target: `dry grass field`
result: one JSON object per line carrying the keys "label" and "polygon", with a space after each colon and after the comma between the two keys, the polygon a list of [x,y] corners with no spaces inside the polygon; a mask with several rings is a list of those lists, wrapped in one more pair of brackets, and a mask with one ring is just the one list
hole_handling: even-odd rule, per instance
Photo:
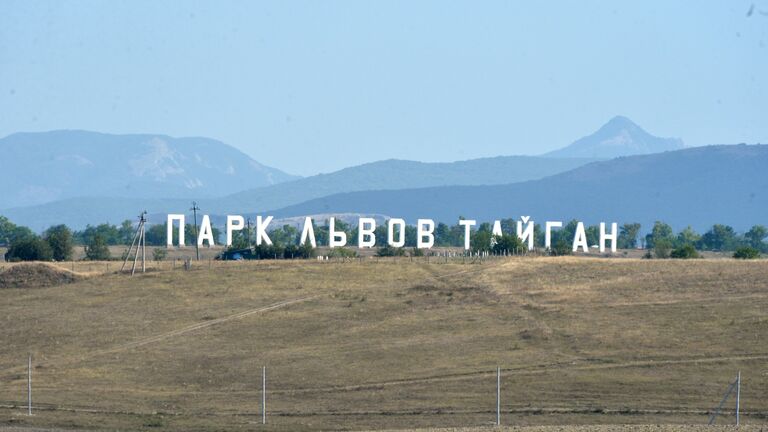
{"label": "dry grass field", "polygon": [[[165,262],[134,278],[115,273],[120,263],[66,263],[56,270],[76,276],[43,288],[41,281],[0,288],[0,426],[77,429],[168,430],[356,430],[491,426],[495,420],[496,367],[502,367],[502,423],[509,426],[543,426],[529,431],[566,431],[556,425],[704,424],[738,371],[742,371],[742,424],[768,427],[768,261],[743,262],[723,259],[690,261],[541,257],[493,259],[482,262],[368,259],[345,262],[284,261],[196,263],[189,272]],[[34,416],[26,416],[26,354],[33,354]],[[268,369],[267,426],[260,425],[261,366]],[[700,430],[696,428],[642,426],[619,430]],[[733,400],[717,423],[733,423]],[[0,286],[11,264],[0,264]]]}

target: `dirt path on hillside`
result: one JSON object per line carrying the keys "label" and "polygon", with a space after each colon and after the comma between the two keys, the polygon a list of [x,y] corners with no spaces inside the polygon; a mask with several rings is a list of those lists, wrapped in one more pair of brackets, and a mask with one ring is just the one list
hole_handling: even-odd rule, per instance
{"label": "dirt path on hillside", "polygon": [[[158,334],[104,349],[91,351],[75,357],[69,358],[56,359],[45,362],[39,365],[49,367],[53,365],[60,366],[83,361],[94,357],[111,354],[136,348],[150,344],[182,336],[186,334],[235,320],[242,319],[249,316],[282,308],[291,305],[308,301],[320,297],[320,295],[299,298],[283,301],[266,306],[251,309],[208,321],[191,325],[171,331]],[[23,367],[18,367],[4,370],[3,375],[15,374],[27,370]]]}

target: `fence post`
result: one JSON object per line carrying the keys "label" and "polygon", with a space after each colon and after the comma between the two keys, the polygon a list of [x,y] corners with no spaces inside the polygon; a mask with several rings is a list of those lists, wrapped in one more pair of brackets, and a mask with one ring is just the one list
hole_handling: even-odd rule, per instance
{"label": "fence post", "polygon": [[500,367],[497,367],[497,378],[496,411],[496,425],[500,427],[500,390],[501,382]]}
{"label": "fence post", "polygon": [[741,379],[741,375],[740,371],[738,371],[737,378],[737,382],[736,403],[736,426],[739,426],[740,422],[740,393]]}
{"label": "fence post", "polygon": [[28,378],[27,382],[28,398],[28,416],[32,416],[32,389],[31,385],[32,373],[32,358],[31,353],[28,358]]}
{"label": "fence post", "polygon": [[262,424],[266,424],[266,367],[265,365],[262,369]]}

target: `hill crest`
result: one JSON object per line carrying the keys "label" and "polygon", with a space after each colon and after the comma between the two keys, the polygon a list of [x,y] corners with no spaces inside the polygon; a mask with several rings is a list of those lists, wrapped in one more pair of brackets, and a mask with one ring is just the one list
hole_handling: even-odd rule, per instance
{"label": "hill crest", "polygon": [[592,134],[581,138],[566,147],[545,154],[545,156],[556,157],[576,157],[611,158],[634,155],[649,154],[683,149],[684,145],[681,139],[675,138],[663,138],[652,135],[625,116],[615,116]]}

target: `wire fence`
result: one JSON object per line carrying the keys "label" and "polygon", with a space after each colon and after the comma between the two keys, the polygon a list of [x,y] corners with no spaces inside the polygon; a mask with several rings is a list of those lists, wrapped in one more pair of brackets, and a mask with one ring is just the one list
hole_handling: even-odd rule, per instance
{"label": "wire fence", "polygon": [[[655,403],[638,403],[636,398],[650,396],[653,386],[634,395],[619,390],[622,386],[610,380],[577,391],[567,385],[559,396],[548,390],[532,388],[538,380],[521,380],[521,371],[536,375],[531,368],[503,368],[448,372],[430,376],[399,377],[388,381],[364,382],[356,384],[298,385],[302,375],[281,366],[254,368],[256,373],[245,383],[235,382],[192,391],[183,389],[169,390],[161,385],[154,393],[147,387],[108,389],[98,384],[75,387],[58,384],[61,372],[36,372],[34,359],[30,355],[26,365],[26,394],[17,393],[18,398],[0,399],[0,410],[56,419],[57,414],[105,417],[128,416],[187,419],[193,422],[212,417],[225,426],[243,421],[268,427],[313,426],[322,429],[345,427],[377,428],[405,426],[442,427],[568,423],[639,423],[647,422],[658,423],[739,424],[745,415],[753,423],[764,424],[768,418],[768,411],[744,409],[740,401],[742,381],[741,371],[729,385],[719,405],[714,404],[718,397],[717,387],[724,387],[716,382],[685,397],[678,393],[678,405],[659,404],[665,397],[657,397]],[[693,391],[682,383],[678,389],[659,385],[659,390],[670,393]],[[18,379],[2,384],[6,387],[0,394],[10,396],[9,387],[19,389]],[[553,371],[551,379],[558,380],[567,372]],[[630,406],[633,397],[637,406]]]}

